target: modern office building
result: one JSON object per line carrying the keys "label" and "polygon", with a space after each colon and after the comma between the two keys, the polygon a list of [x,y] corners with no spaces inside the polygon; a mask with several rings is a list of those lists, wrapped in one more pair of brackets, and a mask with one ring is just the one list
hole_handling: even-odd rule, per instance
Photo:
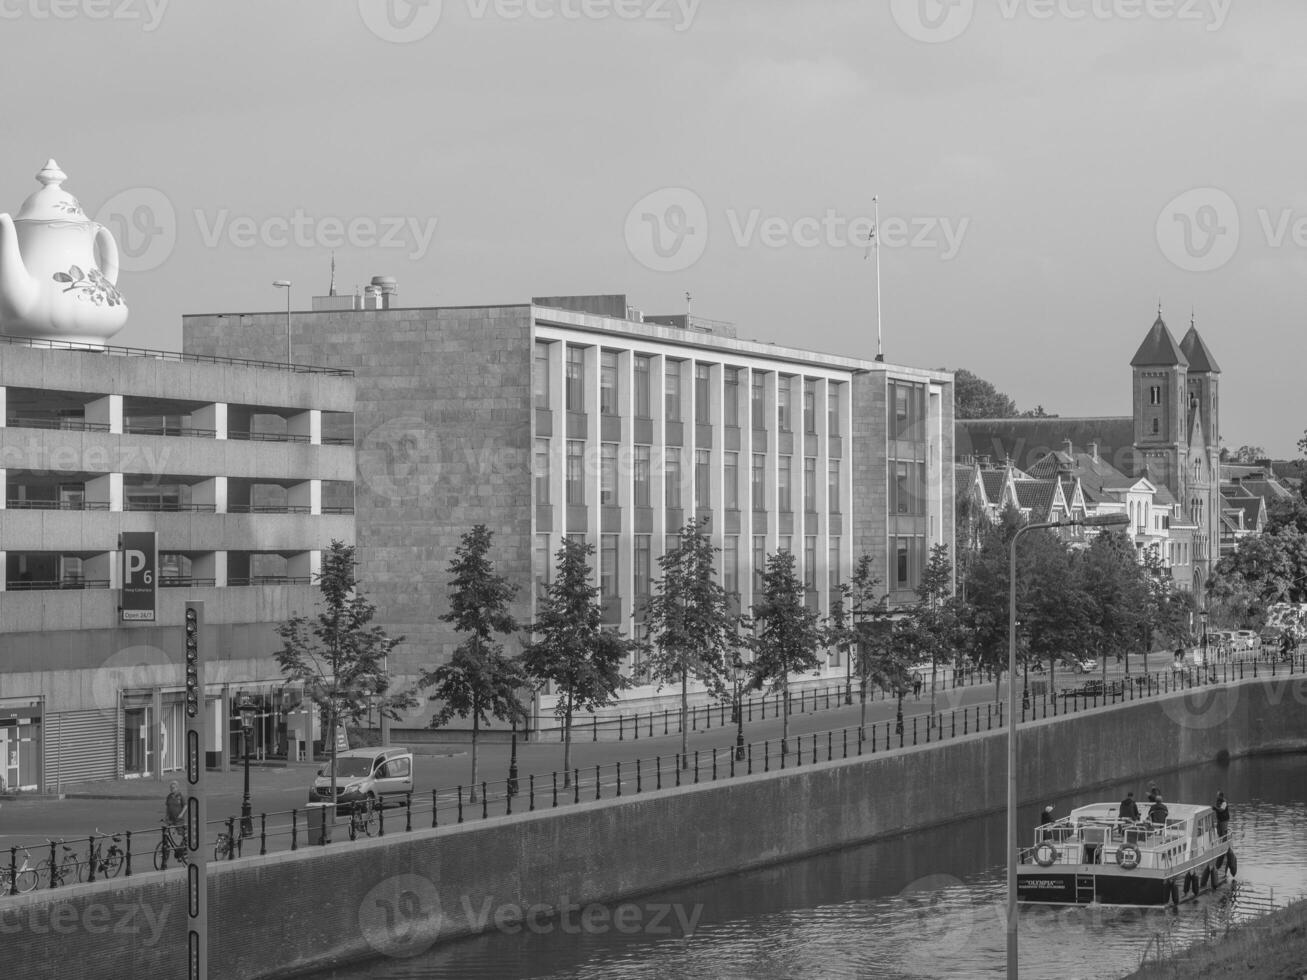
{"label": "modern office building", "polygon": [[[458,639],[438,617],[447,607],[448,563],[463,533],[479,522],[493,530],[496,565],[521,586],[514,609],[522,623],[531,622],[537,585],[546,581],[565,535],[592,543],[606,622],[627,629],[658,575],[658,560],[688,518],[705,520],[720,554],[720,580],[747,608],[754,599],[765,555],[785,547],[794,553],[813,609],[827,613],[834,587],[849,577],[859,555],[870,554],[893,601],[910,602],[932,545],[953,543],[953,419],[951,374],[739,338],[731,325],[682,316],[645,317],[620,295],[542,298],[517,305],[395,309],[395,281],[379,279],[369,298],[319,298],[313,312],[188,316],[182,326],[187,354],[274,358],[290,349],[294,360],[353,370],[358,443],[356,489],[360,578],[388,631],[406,636],[391,668],[407,677],[448,658]],[[830,651],[824,676],[845,676],[838,651]]]}
{"label": "modern office building", "polygon": [[311,611],[315,591],[310,578],[332,539],[353,543],[353,379],[347,371],[109,347],[77,348],[49,340],[0,337],[0,558],[0,776],[8,789],[54,788],[71,781],[127,775],[159,775],[182,766],[182,619],[186,600],[205,601],[210,761],[241,746],[234,704],[246,696],[259,708],[251,747],[256,755],[293,753],[308,734],[300,691],[285,683],[272,656],[280,642],[273,628],[295,611]]}

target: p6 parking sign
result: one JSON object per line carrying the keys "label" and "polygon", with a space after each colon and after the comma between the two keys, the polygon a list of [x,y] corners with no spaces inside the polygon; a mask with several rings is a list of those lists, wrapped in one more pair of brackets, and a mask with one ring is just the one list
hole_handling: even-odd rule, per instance
{"label": "p6 parking sign", "polygon": [[144,532],[123,532],[121,536],[122,582],[120,605],[120,617],[123,622],[155,622],[157,578],[156,534],[152,531]]}

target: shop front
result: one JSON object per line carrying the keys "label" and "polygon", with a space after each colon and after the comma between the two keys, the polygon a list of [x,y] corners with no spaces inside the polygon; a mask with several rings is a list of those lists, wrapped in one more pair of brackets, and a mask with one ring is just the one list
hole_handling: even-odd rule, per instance
{"label": "shop front", "polygon": [[42,705],[39,699],[0,700],[0,791],[39,790],[41,781],[41,734]]}

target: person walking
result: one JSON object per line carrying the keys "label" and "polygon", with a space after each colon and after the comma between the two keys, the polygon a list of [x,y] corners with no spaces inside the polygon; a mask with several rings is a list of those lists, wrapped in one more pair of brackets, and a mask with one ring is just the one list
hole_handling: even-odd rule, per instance
{"label": "person walking", "polygon": [[1136,822],[1140,820],[1140,812],[1134,799],[1134,795],[1133,791],[1129,791],[1119,807],[1119,818],[1123,820],[1131,820]]}
{"label": "person walking", "polygon": [[1218,839],[1223,839],[1227,836],[1230,817],[1230,809],[1224,793],[1219,790],[1213,808],[1216,814]]}

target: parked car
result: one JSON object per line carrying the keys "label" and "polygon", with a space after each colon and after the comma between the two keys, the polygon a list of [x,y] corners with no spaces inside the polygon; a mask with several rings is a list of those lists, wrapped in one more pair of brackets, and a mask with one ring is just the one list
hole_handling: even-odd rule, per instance
{"label": "parked car", "polygon": [[1063,655],[1063,659],[1067,667],[1076,673],[1089,673],[1097,670],[1099,666],[1098,661],[1092,658],[1082,657],[1069,653]]}
{"label": "parked car", "polygon": [[[409,749],[402,747],[374,747],[352,749],[338,753],[336,761],[336,778],[337,802],[344,803],[360,801],[369,798],[379,802],[385,795],[402,795],[413,791],[413,755]],[[309,802],[329,802],[331,798],[331,774],[329,764],[319,770],[308,792]]]}

